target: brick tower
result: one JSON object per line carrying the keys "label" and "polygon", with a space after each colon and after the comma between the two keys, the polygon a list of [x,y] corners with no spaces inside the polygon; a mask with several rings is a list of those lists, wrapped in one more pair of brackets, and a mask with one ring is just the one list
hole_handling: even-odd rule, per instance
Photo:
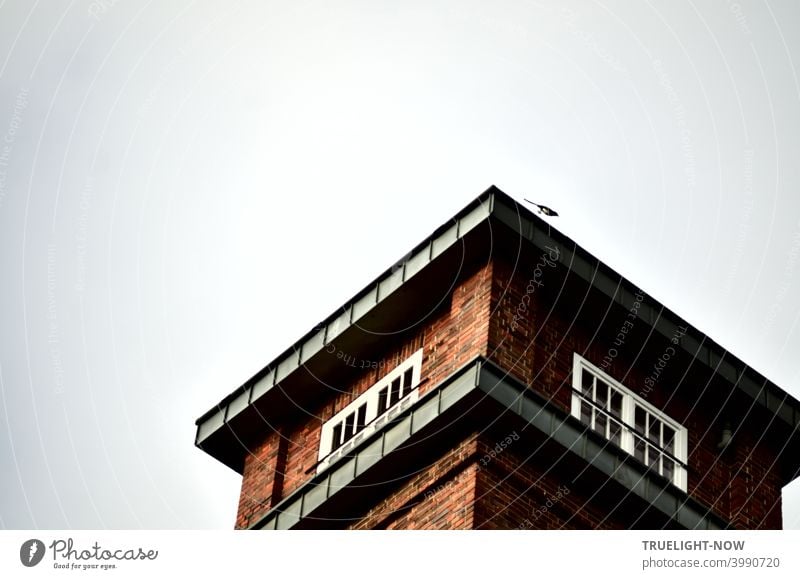
{"label": "brick tower", "polygon": [[410,252],[407,259],[386,272],[198,420],[195,445],[243,476],[236,525],[239,529],[525,529],[781,528],[781,489],[798,475],[800,460],[800,403],[501,191],[491,187]]}

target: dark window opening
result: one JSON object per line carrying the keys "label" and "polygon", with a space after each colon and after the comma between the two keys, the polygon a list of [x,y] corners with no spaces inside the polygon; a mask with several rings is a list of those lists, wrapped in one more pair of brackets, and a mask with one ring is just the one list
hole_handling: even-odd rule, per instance
{"label": "dark window opening", "polygon": [[366,422],[366,415],[367,407],[366,403],[360,406],[357,412],[356,428],[356,432],[359,432],[364,429]]}
{"label": "dark window opening", "polygon": [[413,368],[408,368],[410,369],[406,370],[403,376],[403,398],[410,393],[412,388]]}
{"label": "dark window opening", "polygon": [[398,376],[391,384],[391,392],[390,397],[389,406],[392,406],[400,400],[400,393],[401,395],[400,386],[400,379]]}
{"label": "dark window opening", "polygon": [[354,434],[355,413],[351,413],[346,417],[344,425],[343,442],[345,442],[351,438]]}
{"label": "dark window opening", "polygon": [[340,423],[333,427],[332,443],[331,452],[335,451],[335,450],[341,446],[341,442],[342,424]]}
{"label": "dark window opening", "polygon": [[380,416],[386,411],[387,407],[387,401],[388,387],[387,387],[380,390],[378,400],[378,404],[377,415]]}

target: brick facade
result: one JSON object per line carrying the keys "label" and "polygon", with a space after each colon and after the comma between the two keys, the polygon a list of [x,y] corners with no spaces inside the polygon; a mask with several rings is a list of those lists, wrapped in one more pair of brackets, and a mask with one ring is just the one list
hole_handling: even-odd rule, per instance
{"label": "brick facade", "polygon": [[[523,254],[516,271],[501,257],[471,269],[457,282],[448,302],[406,333],[390,337],[376,367],[370,362],[351,382],[318,404],[313,417],[294,416],[265,434],[265,439],[246,458],[236,528],[247,528],[315,474],[321,425],[417,349],[424,348],[421,394],[478,355],[483,355],[569,413],[573,353],[578,352],[689,429],[688,493],[736,528],[781,528],[781,478],[775,466],[776,452],[750,430],[741,429],[724,453],[718,446],[724,424],[717,412],[723,406],[730,415],[743,411],[744,402],[717,376],[685,355],[675,353],[658,372],[657,382],[647,381],[670,342],[651,335],[648,323],[602,301],[580,286],[566,284],[564,269],[555,267],[556,256],[545,252]],[[491,442],[477,432],[420,473],[411,476],[402,486],[368,511],[352,528],[621,528],[642,523],[633,516],[610,513],[577,484],[566,485],[561,475],[544,472],[540,464],[512,449],[484,468],[476,462]],[[358,352],[341,356],[341,364],[358,365]],[[755,422],[767,420],[754,410],[750,412]],[[651,299],[642,292],[641,301]]]}
{"label": "brick facade", "polygon": [[[616,311],[607,303],[597,303],[595,296],[564,289],[563,273],[553,269],[544,273],[528,309],[512,331],[512,321],[532,278],[530,271],[541,258],[540,254],[529,256],[516,271],[503,261],[496,262],[493,295],[493,316],[490,323],[489,358],[511,374],[530,385],[568,413],[570,408],[573,353],[578,352],[599,367],[608,362],[605,372],[688,428],[688,493],[737,528],[781,528],[781,483],[777,468],[777,452],[769,447],[770,434],[741,422],[726,452],[718,448],[728,416],[728,424],[746,416],[755,424],[770,424],[770,418],[733,390],[723,379],[685,355],[673,351],[663,368],[656,366],[671,344],[668,340],[651,335],[649,324],[637,317],[629,317],[627,311]],[[654,387],[646,378],[653,376],[657,367],[660,371]],[[629,328],[622,340],[618,339],[622,326]],[[642,302],[652,299],[641,293]]]}
{"label": "brick facade", "polygon": [[478,435],[474,433],[423,470],[411,477],[398,490],[375,506],[357,523],[350,525],[351,529],[471,529],[474,525],[476,487]]}

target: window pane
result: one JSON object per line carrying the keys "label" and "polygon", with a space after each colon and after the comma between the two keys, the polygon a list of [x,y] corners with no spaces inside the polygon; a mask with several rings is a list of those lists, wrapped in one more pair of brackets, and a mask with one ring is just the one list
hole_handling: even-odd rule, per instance
{"label": "window pane", "polygon": [[387,401],[388,387],[380,390],[378,400],[378,404],[377,415],[379,416],[385,412],[387,408]]}
{"label": "window pane", "polygon": [[582,372],[582,393],[591,399],[592,395],[593,375],[585,369]]}
{"label": "window pane", "polygon": [[356,432],[359,432],[364,429],[366,421],[366,413],[367,407],[366,403],[359,407],[357,414],[356,427]]}
{"label": "window pane", "polygon": [[648,453],[647,462],[648,466],[657,472],[660,472],[660,463],[661,453],[657,451],[655,447],[648,445]]}
{"label": "window pane", "polygon": [[675,435],[675,431],[670,427],[663,423],[663,432],[662,436],[663,444],[662,446],[664,450],[674,455],[675,455],[674,441]]}
{"label": "window pane", "polygon": [[607,419],[605,414],[599,411],[594,411],[596,412],[595,419],[595,424],[594,429],[605,437],[606,435],[606,423]]}
{"label": "window pane", "polygon": [[338,423],[333,429],[332,439],[331,452],[335,451],[341,444],[342,423]]}
{"label": "window pane", "polygon": [[590,426],[591,426],[592,409],[590,404],[585,401],[581,401],[581,422]]}
{"label": "window pane", "polygon": [[352,438],[354,433],[355,413],[350,413],[345,420],[343,432],[343,443]]}
{"label": "window pane", "polygon": [[406,370],[403,376],[403,397],[404,397],[411,392],[413,373],[413,368],[408,368],[410,369]]}
{"label": "window pane", "polygon": [[616,444],[620,446],[621,440],[621,425],[613,420],[609,420],[609,439]]}
{"label": "window pane", "polygon": [[393,406],[400,398],[400,379],[398,376],[391,384],[390,398],[389,402],[389,406]]}
{"label": "window pane", "polygon": [[661,439],[661,434],[660,429],[661,425],[661,421],[654,417],[655,416],[649,415],[649,433],[648,437],[650,441],[656,444],[660,445]]}
{"label": "window pane", "polygon": [[662,472],[664,477],[672,481],[674,480],[674,462],[670,459],[666,457],[663,457],[663,470]]}
{"label": "window pane", "polygon": [[611,393],[610,410],[612,415],[616,417],[621,419],[622,398],[622,394],[617,391],[612,389]]}
{"label": "window pane", "polygon": [[634,451],[634,456],[641,461],[645,463],[645,444],[643,440],[637,437],[633,437],[635,438]]}
{"label": "window pane", "polygon": [[598,379],[595,386],[596,391],[595,394],[595,399],[598,405],[603,408],[607,408],[608,398],[608,385],[604,382]]}
{"label": "window pane", "polygon": [[637,405],[635,409],[635,427],[636,431],[643,435],[645,434],[645,430],[646,424],[645,425],[646,416],[646,412],[642,408]]}

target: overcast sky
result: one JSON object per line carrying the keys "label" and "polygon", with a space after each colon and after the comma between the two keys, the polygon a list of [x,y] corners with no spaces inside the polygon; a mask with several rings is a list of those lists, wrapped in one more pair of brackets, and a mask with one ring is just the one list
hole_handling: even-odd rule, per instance
{"label": "overcast sky", "polygon": [[[195,419],[333,311],[491,184],[549,205],[562,214],[553,225],[793,395],[800,398],[800,102],[800,11],[796,1],[597,2],[529,1],[376,2],[60,1],[0,1],[0,528],[233,528],[241,478],[193,446]],[[785,488],[785,527],[800,528],[800,485]]]}

